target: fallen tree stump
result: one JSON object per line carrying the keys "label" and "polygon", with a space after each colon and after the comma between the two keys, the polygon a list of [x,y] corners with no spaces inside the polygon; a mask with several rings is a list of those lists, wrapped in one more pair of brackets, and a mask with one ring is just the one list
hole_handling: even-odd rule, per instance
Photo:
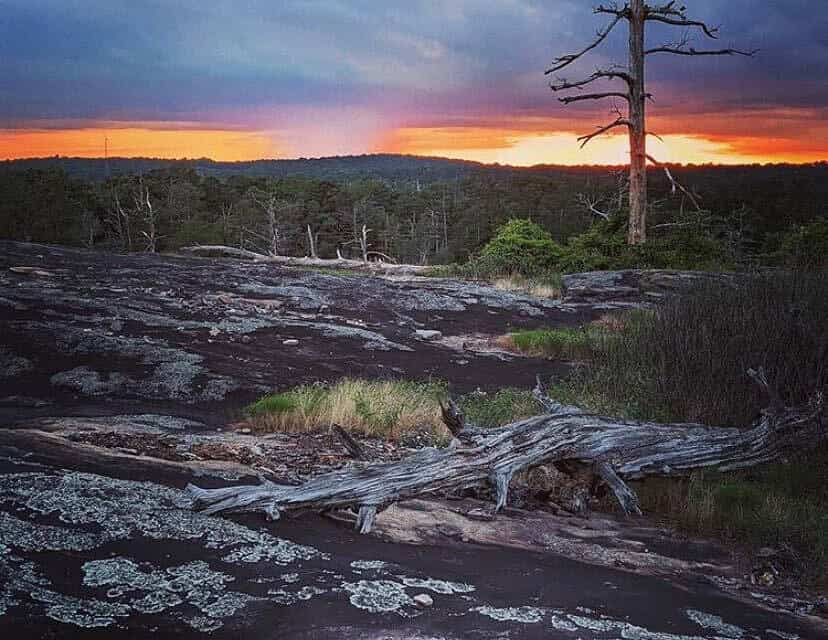
{"label": "fallen tree stump", "polygon": [[398,462],[379,464],[359,464],[314,478],[299,486],[283,486],[267,482],[261,485],[206,489],[188,485],[193,507],[209,514],[228,512],[260,511],[277,520],[283,511],[312,509],[325,512],[345,508],[357,508],[357,529],[364,534],[370,531],[377,512],[402,499],[490,484],[496,495],[495,512],[506,506],[509,484],[515,472],[551,462],[563,469],[588,467],[592,475],[610,488],[627,514],[640,513],[637,497],[624,481],[655,476],[670,477],[686,475],[696,469],[736,470],[774,461],[788,451],[805,449],[828,439],[828,425],[824,424],[824,402],[820,392],[805,406],[794,408],[782,406],[761,369],[749,373],[767,391],[772,404],[749,431],[687,423],[667,424],[621,420],[592,414],[548,400],[540,384],[534,391],[548,413],[487,431],[467,424],[461,411],[451,402],[443,408],[444,422],[456,439],[445,449],[426,448]]}

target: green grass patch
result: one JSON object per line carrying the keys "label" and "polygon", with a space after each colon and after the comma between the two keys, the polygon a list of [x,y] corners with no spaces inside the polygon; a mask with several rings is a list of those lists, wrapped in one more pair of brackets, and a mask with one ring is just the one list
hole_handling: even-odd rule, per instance
{"label": "green grass patch", "polygon": [[540,329],[520,331],[510,334],[511,340],[516,349],[529,355],[559,358],[582,359],[590,358],[607,333],[607,329],[597,326],[589,325],[581,328]]}
{"label": "green grass patch", "polygon": [[492,393],[477,392],[465,395],[458,400],[458,404],[465,414],[468,421],[480,427],[497,427],[539,414],[541,409],[530,391],[513,388],[504,388]]}

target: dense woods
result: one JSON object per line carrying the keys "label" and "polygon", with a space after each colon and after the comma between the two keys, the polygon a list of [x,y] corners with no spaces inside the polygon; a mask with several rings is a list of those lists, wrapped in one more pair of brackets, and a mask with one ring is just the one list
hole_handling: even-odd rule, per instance
{"label": "dense woods", "polygon": [[[513,218],[532,219],[559,243],[606,222],[601,213],[623,212],[627,207],[619,169],[600,167],[538,167],[527,169],[479,165],[469,162],[396,156],[363,157],[244,163],[214,163],[209,161],[99,160],[60,159],[8,162],[0,166],[0,237],[38,242],[77,245],[123,251],[167,251],[195,243],[232,245],[265,253],[305,255],[361,257],[364,249],[385,254],[399,261],[421,264],[459,263],[478,252],[502,223]],[[825,217],[828,198],[828,166],[822,163],[801,166],[675,167],[672,171],[700,198],[701,212],[672,190],[662,171],[651,169],[650,186],[652,233],[655,240],[683,231],[697,236],[700,229],[740,259],[760,258],[784,242],[796,242],[783,234],[801,233],[800,226]]]}

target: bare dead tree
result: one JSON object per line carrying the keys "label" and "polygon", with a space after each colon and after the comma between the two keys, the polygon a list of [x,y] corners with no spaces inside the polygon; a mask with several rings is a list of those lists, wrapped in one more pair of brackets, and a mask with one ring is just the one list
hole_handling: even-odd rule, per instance
{"label": "bare dead tree", "polygon": [[363,262],[368,262],[368,247],[370,246],[368,242],[368,234],[371,230],[366,228],[368,227],[363,223],[360,234],[358,239],[362,257]]}
{"label": "bare dead tree", "polygon": [[263,209],[266,215],[267,223],[267,236],[269,243],[269,251],[271,255],[279,255],[279,230],[277,222],[276,207],[276,198],[272,193],[264,197],[253,196],[254,201]]}
{"label": "bare dead tree", "polygon": [[116,189],[113,193],[113,205],[110,214],[110,219],[113,227],[119,238],[123,250],[130,252],[132,251],[132,242],[130,220],[130,212],[122,206],[118,192]]}
{"label": "bare dead tree", "polygon": [[307,231],[309,246],[310,257],[315,259],[318,258],[317,252],[318,238],[318,234],[314,234],[310,224],[307,224]]}
{"label": "bare dead tree", "polygon": [[[554,59],[546,74],[556,74],[583,57],[602,44],[619,23],[626,21],[629,27],[628,66],[599,68],[585,78],[574,82],[560,77],[550,84],[552,91],[581,91],[585,87],[599,81],[621,81],[625,90],[569,94],[559,99],[563,104],[609,99],[627,102],[626,113],[615,107],[616,119],[579,139],[582,148],[595,138],[618,128],[627,129],[630,152],[628,244],[640,244],[646,242],[647,190],[646,168],[648,160],[657,164],[647,152],[646,137],[653,134],[646,129],[646,100],[651,97],[645,86],[645,60],[647,56],[664,53],[685,56],[711,56],[732,55],[753,56],[756,52],[732,48],[700,49],[691,46],[686,36],[679,41],[647,49],[645,42],[645,28],[649,21],[690,29],[699,29],[709,40],[718,38],[718,28],[708,26],[705,22],[688,18],[685,7],[672,0],[663,4],[651,4],[641,0],[631,0],[622,4],[614,3],[596,6],[593,13],[611,15],[610,23],[596,33],[596,38],[582,50]],[[667,174],[675,190],[679,187],[667,168]],[[681,187],[687,196],[691,195]]]}
{"label": "bare dead tree", "polygon": [[221,223],[223,241],[225,244],[229,242],[229,232],[234,215],[235,206],[233,202],[222,202],[220,205],[219,215]]}
{"label": "bare dead tree", "polygon": [[142,217],[146,225],[146,229],[141,231],[141,235],[146,239],[146,251],[152,253],[157,252],[157,244],[159,237],[157,229],[158,214],[151,203],[149,187],[145,185],[143,177],[139,176],[137,188],[133,195],[135,211],[137,216]]}
{"label": "bare dead tree", "polygon": [[281,243],[282,239],[280,225],[281,214],[287,210],[296,207],[296,204],[282,200],[274,193],[261,190],[262,189],[254,188],[249,191],[249,196],[258,207],[264,212],[266,226],[264,234],[260,234],[247,229],[248,233],[263,239],[267,245],[267,252],[272,256],[280,256]]}

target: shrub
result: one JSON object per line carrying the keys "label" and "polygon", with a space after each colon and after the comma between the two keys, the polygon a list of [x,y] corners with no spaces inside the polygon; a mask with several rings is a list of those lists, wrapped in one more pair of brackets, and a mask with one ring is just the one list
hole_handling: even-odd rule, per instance
{"label": "shrub", "polygon": [[512,219],[497,229],[494,237],[485,246],[476,261],[476,268],[491,275],[503,275],[512,274],[533,275],[552,270],[562,256],[561,248],[543,228],[529,220],[523,219]]}
{"label": "shrub", "polygon": [[585,232],[570,239],[564,247],[562,256],[557,266],[562,273],[637,268],[701,270],[725,270],[733,267],[726,245],[696,229],[677,231],[661,237],[651,237],[644,245],[632,246],[627,245],[623,222],[618,217],[606,221],[598,222]]}
{"label": "shrub", "polygon": [[828,367],[825,362],[828,345],[828,295],[828,272],[796,273],[779,272],[760,275],[746,275],[733,282],[706,282],[687,295],[675,298],[653,312],[637,312],[617,331],[602,340],[592,366],[570,380],[568,394],[585,398],[602,410],[612,409],[641,418],[700,421],[708,424],[746,426],[754,420],[767,401],[745,371],[763,365],[771,381],[790,405],[804,402],[818,388],[828,386]]}

